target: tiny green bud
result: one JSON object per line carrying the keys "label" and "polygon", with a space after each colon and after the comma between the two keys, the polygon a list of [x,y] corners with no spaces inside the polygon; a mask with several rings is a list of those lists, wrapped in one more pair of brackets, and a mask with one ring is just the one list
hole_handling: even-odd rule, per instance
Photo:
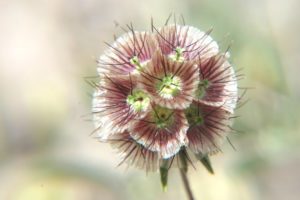
{"label": "tiny green bud", "polygon": [[158,128],[165,128],[169,126],[173,123],[174,119],[173,115],[173,111],[170,109],[158,106],[156,106],[153,111],[152,113],[152,117],[154,122]]}
{"label": "tiny green bud", "polygon": [[169,59],[170,58],[174,61],[179,62],[183,62],[184,60],[183,54],[184,50],[184,48],[178,47],[176,47],[175,50],[175,54],[173,54],[169,55]]}
{"label": "tiny green bud", "polygon": [[162,80],[157,83],[156,87],[159,94],[161,96],[168,99],[172,98],[177,95],[178,95],[181,90],[181,81],[177,76],[173,76],[169,75],[167,76],[165,76]]}
{"label": "tiny green bud", "polygon": [[132,94],[128,95],[127,99],[127,103],[132,107],[134,111],[138,112],[145,111],[148,107],[150,103],[150,99],[146,93],[140,90],[134,90],[133,89]]}
{"label": "tiny green bud", "polygon": [[205,79],[201,81],[200,82],[196,91],[196,98],[201,99],[205,96],[206,90],[209,86],[210,84],[208,80],[206,79]]}
{"label": "tiny green bud", "polygon": [[201,116],[201,112],[199,112],[199,110],[195,105],[191,105],[190,107],[185,110],[185,114],[187,119],[190,126],[195,126],[202,125],[204,123],[204,119],[202,115]]}
{"label": "tiny green bud", "polygon": [[135,56],[130,59],[130,63],[134,65],[138,71],[141,71],[143,67],[143,66],[139,60],[140,59],[136,56]]}

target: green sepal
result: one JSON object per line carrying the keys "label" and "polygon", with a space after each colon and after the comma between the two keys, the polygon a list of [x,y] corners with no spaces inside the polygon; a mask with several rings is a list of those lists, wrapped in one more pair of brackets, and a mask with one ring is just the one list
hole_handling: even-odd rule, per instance
{"label": "green sepal", "polygon": [[160,167],[160,174],[162,189],[164,192],[167,191],[168,174],[168,168]]}
{"label": "green sepal", "polygon": [[169,166],[169,161],[171,160],[167,159],[163,159],[161,160],[160,169],[160,175],[162,188],[164,192],[167,191],[168,176]]}
{"label": "green sepal", "polygon": [[181,151],[180,149],[179,155],[180,161],[180,169],[182,169],[186,174],[188,170],[187,156],[186,154],[187,154],[186,150],[184,147]]}
{"label": "green sepal", "polygon": [[212,174],[214,174],[214,171],[211,164],[209,156],[206,154],[204,155],[201,153],[197,154],[196,155],[197,159],[201,162],[208,171]]}

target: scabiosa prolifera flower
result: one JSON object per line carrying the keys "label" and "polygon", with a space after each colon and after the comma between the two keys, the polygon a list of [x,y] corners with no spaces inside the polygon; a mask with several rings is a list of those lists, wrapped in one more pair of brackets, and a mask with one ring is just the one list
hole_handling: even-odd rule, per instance
{"label": "scabiosa prolifera flower", "polygon": [[159,169],[163,186],[167,184],[168,169],[173,165],[179,167],[185,174],[189,163],[193,165],[195,158],[201,161],[208,170],[214,173],[208,157],[220,151],[222,141],[227,138],[227,134],[232,130],[231,125],[234,112],[238,100],[237,87],[237,77],[233,68],[228,60],[229,56],[228,52],[221,52],[217,44],[210,36],[210,31],[203,32],[193,26],[180,25],[176,24],[168,25],[158,28],[153,25],[151,31],[135,31],[132,25],[128,27],[128,32],[119,37],[112,45],[108,44],[108,48],[98,61],[98,70],[100,81],[96,86],[93,98],[93,116],[97,133],[101,141],[107,142],[117,149],[122,156],[121,164],[125,163],[129,166],[133,166],[148,171],[155,171]]}

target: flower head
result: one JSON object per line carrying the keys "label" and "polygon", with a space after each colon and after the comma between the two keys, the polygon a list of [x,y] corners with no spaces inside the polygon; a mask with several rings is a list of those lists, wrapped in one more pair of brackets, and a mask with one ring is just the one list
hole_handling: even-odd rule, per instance
{"label": "flower head", "polygon": [[220,149],[220,145],[230,130],[232,116],[238,99],[237,90],[237,79],[233,68],[229,63],[227,54],[221,52],[216,42],[209,36],[209,32],[203,32],[191,26],[183,26],[175,24],[158,28],[154,27],[152,32],[137,32],[130,26],[129,32],[117,39],[100,58],[98,64],[98,72],[101,79],[94,94],[93,105],[93,114],[97,132],[101,140],[112,144],[123,156],[123,162],[141,168],[152,171],[160,168],[163,177],[162,182],[166,180],[166,173],[173,162],[174,157],[180,160],[178,167],[187,169],[187,162],[193,162],[189,158],[190,153],[194,154],[212,172],[208,156]]}

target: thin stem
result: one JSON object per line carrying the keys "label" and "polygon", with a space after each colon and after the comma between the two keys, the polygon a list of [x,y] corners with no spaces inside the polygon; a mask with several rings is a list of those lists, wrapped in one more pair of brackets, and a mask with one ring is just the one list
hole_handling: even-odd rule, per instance
{"label": "thin stem", "polygon": [[192,189],[191,191],[190,185],[188,180],[186,171],[184,169],[180,169],[180,172],[181,176],[186,192],[188,196],[189,200],[195,200],[195,198],[193,196]]}

